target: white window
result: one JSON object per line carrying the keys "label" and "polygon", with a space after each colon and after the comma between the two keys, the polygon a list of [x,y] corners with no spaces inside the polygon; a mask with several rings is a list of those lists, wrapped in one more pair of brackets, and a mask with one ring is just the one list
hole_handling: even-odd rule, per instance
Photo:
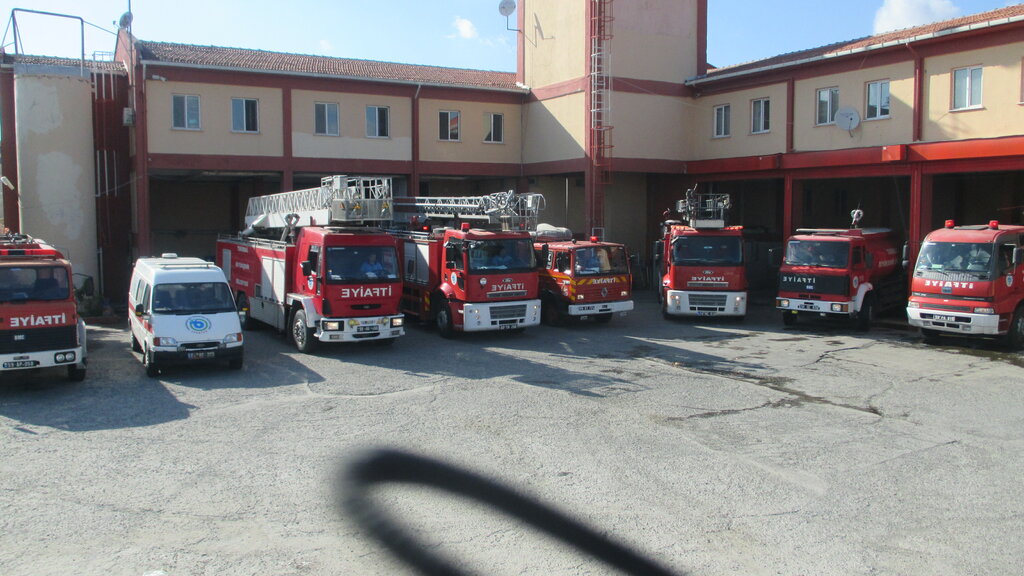
{"label": "white window", "polygon": [[770,102],[768,98],[756,99],[752,101],[752,121],[751,132],[755,134],[768,132],[770,128]]}
{"label": "white window", "polygon": [[867,83],[866,105],[865,118],[867,119],[888,118],[890,114],[890,105],[889,84],[889,80],[882,80]]}
{"label": "white window", "polygon": [[488,127],[488,131],[484,138],[484,142],[497,143],[503,143],[503,114],[486,114],[485,119]]}
{"label": "white window", "polygon": [[255,133],[259,132],[258,117],[258,100],[245,98],[232,98],[232,131],[236,132]]}
{"label": "white window", "polygon": [[957,110],[961,109],[981,107],[982,103],[982,66],[957,69],[953,71],[953,104],[952,109]]}
{"label": "white window", "polygon": [[335,103],[316,102],[314,116],[315,134],[320,135],[335,136],[339,136],[339,105]]}
{"label": "white window", "polygon": [[367,137],[378,138],[385,138],[389,137],[389,108],[378,106],[366,106],[366,133]]}
{"label": "white window", "polygon": [[832,87],[817,90],[817,115],[816,124],[819,125],[835,124],[835,118],[838,107],[839,91],[838,87]]}
{"label": "white window", "polygon": [[714,137],[726,137],[730,135],[730,105],[727,104],[714,107]]}
{"label": "white window", "polygon": [[460,115],[459,111],[439,111],[439,139],[445,141],[459,141],[460,137]]}
{"label": "white window", "polygon": [[195,130],[200,130],[200,98],[196,95],[172,95],[172,125],[174,129]]}

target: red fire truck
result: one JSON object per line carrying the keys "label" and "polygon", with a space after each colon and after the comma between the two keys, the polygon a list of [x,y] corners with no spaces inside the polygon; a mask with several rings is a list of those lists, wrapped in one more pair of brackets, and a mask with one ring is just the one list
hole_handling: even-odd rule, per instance
{"label": "red fire truck", "polygon": [[627,250],[623,244],[598,241],[596,236],[587,241],[576,241],[569,229],[539,224],[535,233],[534,246],[539,262],[539,282],[543,321],[551,325],[561,325],[565,319],[580,319],[593,318],[599,322],[607,322],[617,313],[623,314],[634,309],[632,297],[632,281]]}
{"label": "red fire truck", "polygon": [[19,370],[58,367],[64,368],[69,380],[82,381],[86,374],[87,349],[85,323],[78,313],[75,300],[72,267],[61,251],[43,241],[21,234],[6,233],[0,236],[0,334],[0,371],[5,372]]}
{"label": "red fire truck", "polygon": [[664,316],[716,316],[745,317],[748,299],[748,286],[745,268],[743,230],[742,226],[726,226],[726,216],[731,203],[728,194],[708,193],[697,193],[695,187],[687,191],[685,198],[677,202],[676,211],[683,220],[666,220],[662,225],[662,238],[655,243],[654,252],[656,276],[658,281],[658,296]]}
{"label": "red fire truck", "polygon": [[396,200],[396,227],[391,233],[400,240],[404,275],[402,310],[424,322],[434,321],[441,336],[448,338],[459,332],[518,330],[539,324],[538,274],[529,230],[535,228],[537,215],[544,202],[541,194],[519,194],[509,191],[484,196],[468,197],[418,197]]}
{"label": "red fire truck", "polygon": [[779,289],[775,305],[781,311],[784,324],[793,325],[801,315],[828,318],[848,318],[854,321],[860,330],[868,330],[876,314],[905,304],[905,277],[899,265],[895,238],[891,230],[883,228],[858,228],[857,224],[862,216],[861,210],[854,210],[853,225],[848,229],[800,229],[788,239],[785,256],[779,272]]}
{"label": "red fire truck", "polygon": [[958,226],[949,219],[943,228],[932,232],[925,238],[913,272],[911,294],[907,303],[907,314],[910,325],[919,327],[926,341],[931,342],[946,334],[980,337],[1000,337],[1013,349],[1024,347],[1024,259],[1021,252],[1024,245],[1024,226],[1000,225],[998,221],[991,221],[988,225]]}
{"label": "red fire truck", "polygon": [[243,329],[256,319],[288,334],[300,351],[309,352],[319,342],[381,341],[387,343],[404,334],[404,318],[399,308],[401,274],[396,239],[377,227],[377,223],[392,220],[391,180],[387,178],[334,176],[323,178],[321,187],[251,198],[245,216],[247,227],[240,235],[217,240],[217,264],[225,271],[243,316]]}

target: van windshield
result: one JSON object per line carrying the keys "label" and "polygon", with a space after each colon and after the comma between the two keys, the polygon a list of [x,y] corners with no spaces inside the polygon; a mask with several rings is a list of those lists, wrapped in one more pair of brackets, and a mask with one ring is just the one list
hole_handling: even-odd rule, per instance
{"label": "van windshield", "polygon": [[199,282],[197,283],[180,283],[158,284],[154,289],[152,311],[157,314],[196,314],[200,313],[209,314],[231,312],[236,310],[228,285],[223,282]]}

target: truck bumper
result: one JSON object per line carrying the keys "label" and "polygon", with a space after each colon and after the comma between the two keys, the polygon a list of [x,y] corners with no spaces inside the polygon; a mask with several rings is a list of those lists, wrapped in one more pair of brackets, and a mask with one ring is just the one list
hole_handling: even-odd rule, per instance
{"label": "truck bumper", "polygon": [[568,314],[571,316],[586,316],[611,313],[622,313],[630,311],[634,309],[634,304],[632,300],[622,301],[585,304],[574,304],[568,306]]}
{"label": "truck bumper", "polygon": [[852,301],[835,301],[805,300],[790,298],[776,298],[776,308],[780,310],[822,316],[850,317],[855,313],[856,302]]}
{"label": "truck bumper", "polygon": [[350,318],[322,318],[317,322],[316,327],[315,337],[322,342],[353,342],[390,339],[404,335],[404,315],[399,315]]}
{"label": "truck bumper", "polygon": [[996,314],[982,314],[933,310],[925,308],[907,308],[906,310],[909,325],[928,330],[933,330],[955,334],[993,336],[1001,334],[999,330],[1000,315]]}
{"label": "truck bumper", "polygon": [[465,303],[462,308],[463,330],[467,332],[505,330],[523,328],[539,325],[541,303],[539,299],[534,300],[498,302],[492,303]]}
{"label": "truck bumper", "polygon": [[668,290],[665,295],[665,312],[670,315],[687,316],[745,316],[747,308],[747,292],[726,292],[692,291]]}
{"label": "truck bumper", "polygon": [[76,347],[67,349],[6,354],[0,355],[0,371],[9,371],[72,365],[84,365],[84,351],[82,347]]}

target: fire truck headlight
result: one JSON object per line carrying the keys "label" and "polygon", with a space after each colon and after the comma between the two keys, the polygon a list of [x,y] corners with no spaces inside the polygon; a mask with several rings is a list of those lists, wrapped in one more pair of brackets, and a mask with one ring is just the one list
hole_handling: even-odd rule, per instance
{"label": "fire truck headlight", "polygon": [[910,301],[907,304],[907,308],[912,308],[916,309],[921,307],[920,302]]}
{"label": "fire truck headlight", "polygon": [[359,321],[356,319],[349,319],[348,321],[348,325],[350,328],[354,328],[359,325]]}
{"label": "fire truck headlight", "polygon": [[242,340],[242,333],[232,333],[227,335],[223,339],[223,343],[227,344],[241,342]]}
{"label": "fire truck headlight", "polygon": [[394,318],[391,318],[390,323],[391,321],[391,327],[394,328],[400,327],[404,326],[404,318],[402,317],[398,317]]}
{"label": "fire truck headlight", "polygon": [[832,312],[847,312],[847,305],[839,303],[833,303],[830,307]]}
{"label": "fire truck headlight", "polygon": [[974,313],[979,314],[995,314],[995,309],[992,307],[974,307]]}
{"label": "fire truck headlight", "polygon": [[790,301],[787,299],[779,299],[777,302],[777,307],[782,308],[789,308],[790,306]]}
{"label": "fire truck headlight", "polygon": [[576,300],[581,301],[585,299],[585,295],[583,294],[577,294],[576,299]]}
{"label": "fire truck headlight", "polygon": [[325,321],[321,324],[324,331],[339,331],[342,327],[341,322],[337,321]]}
{"label": "fire truck headlight", "polygon": [[64,353],[59,353],[55,354],[54,359],[55,363],[60,363],[71,362],[75,361],[76,357],[75,352],[68,352]]}
{"label": "fire truck headlight", "polygon": [[627,297],[629,294],[627,290],[622,290],[620,294],[623,297]]}
{"label": "fire truck headlight", "polygon": [[153,342],[154,346],[177,346],[177,340],[171,337],[154,337]]}

